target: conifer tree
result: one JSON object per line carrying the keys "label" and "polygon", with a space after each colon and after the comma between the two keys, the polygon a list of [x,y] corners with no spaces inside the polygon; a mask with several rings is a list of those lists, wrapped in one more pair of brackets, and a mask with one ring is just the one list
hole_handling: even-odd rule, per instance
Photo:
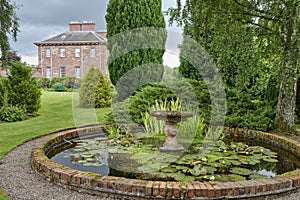
{"label": "conifer tree", "polygon": [[[125,98],[131,95],[131,93],[147,82],[160,81],[163,74],[163,61],[164,47],[166,39],[166,35],[165,24],[161,6],[161,0],[141,0],[137,1],[129,0],[110,0],[107,9],[106,22],[107,20],[107,29],[108,47],[110,54],[108,61],[108,67],[112,84],[116,86],[118,93]],[[143,48],[143,43],[152,43],[151,47]],[[130,76],[127,74],[121,84],[117,84],[124,75],[131,72]],[[132,70],[139,66],[143,66],[142,69],[133,72]],[[155,31],[149,31],[148,27],[157,28]],[[138,29],[146,30],[144,32],[134,31]],[[120,52],[125,52],[120,55],[119,57]],[[132,47],[136,44],[136,48]]]}
{"label": "conifer tree", "polygon": [[24,106],[28,114],[35,114],[41,106],[41,98],[40,100],[41,94],[41,87],[38,81],[33,76],[32,78],[33,73],[30,67],[29,67],[22,63],[18,62],[12,62],[10,68],[10,72],[7,79],[7,87],[9,103],[10,104],[14,106]]}
{"label": "conifer tree", "polygon": [[99,69],[95,69],[94,67],[91,67],[88,72],[83,81],[79,90],[79,94],[80,106],[83,107],[88,108],[95,107],[95,94],[97,86],[98,81],[101,74]]}
{"label": "conifer tree", "polygon": [[108,80],[103,76],[105,75],[101,74],[100,75],[97,85],[95,96],[95,107],[98,108],[102,108],[107,107],[111,105],[112,97],[110,90],[110,86]]}

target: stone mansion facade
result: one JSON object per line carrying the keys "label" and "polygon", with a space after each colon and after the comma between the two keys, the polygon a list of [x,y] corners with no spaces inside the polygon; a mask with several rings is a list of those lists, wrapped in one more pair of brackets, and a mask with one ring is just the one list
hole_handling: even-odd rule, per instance
{"label": "stone mansion facade", "polygon": [[106,32],[95,32],[95,22],[70,22],[69,27],[69,31],[62,33],[43,41],[34,43],[38,48],[38,63],[41,75],[42,78],[69,77],[83,78],[91,67],[98,68],[104,74],[108,73],[107,63],[108,51],[106,47],[107,40],[106,39]]}

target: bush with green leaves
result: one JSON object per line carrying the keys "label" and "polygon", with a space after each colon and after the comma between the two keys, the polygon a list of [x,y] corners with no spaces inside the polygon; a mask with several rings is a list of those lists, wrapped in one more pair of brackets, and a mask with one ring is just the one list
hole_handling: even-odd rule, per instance
{"label": "bush with green leaves", "polygon": [[0,107],[0,121],[7,122],[12,122],[21,121],[27,118],[27,112],[25,108],[25,107],[9,105],[4,106]]}
{"label": "bush with green leaves", "polygon": [[249,93],[241,92],[235,89],[227,89],[227,113],[226,118],[225,125],[231,127],[239,127],[263,131],[267,131],[272,130],[274,122],[275,114],[276,111],[273,105],[273,103],[266,100],[262,100],[258,97],[256,97]]}
{"label": "bush with green leaves", "polygon": [[20,107],[24,107],[28,115],[35,115],[41,106],[41,87],[38,80],[33,77],[33,73],[30,67],[26,66],[24,63],[17,62],[11,63],[10,72],[7,78],[6,84],[8,95],[8,104],[12,106]]}

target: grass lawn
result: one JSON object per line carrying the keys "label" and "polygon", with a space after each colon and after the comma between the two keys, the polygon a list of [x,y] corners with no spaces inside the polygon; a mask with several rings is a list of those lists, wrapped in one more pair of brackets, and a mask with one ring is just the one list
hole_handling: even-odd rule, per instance
{"label": "grass lawn", "polygon": [[[72,97],[73,93],[43,92],[42,99],[42,106],[38,113],[40,114],[38,117],[27,120],[21,122],[7,123],[0,123],[0,159],[13,149],[23,143],[39,136],[45,135],[50,133],[56,131],[67,128],[74,127],[76,123],[76,125],[83,125],[89,123],[89,116],[85,118],[86,120],[80,124],[74,122],[73,112],[72,107]],[[104,123],[105,118],[104,117],[110,110],[110,108],[105,108],[103,109],[96,109],[96,113],[93,113],[91,109],[76,109],[75,115],[80,115],[79,111],[84,115],[91,115],[87,113],[92,113],[96,116],[93,117],[100,123]],[[4,192],[0,190],[0,200],[6,200]],[[95,121],[91,120],[92,124]]]}

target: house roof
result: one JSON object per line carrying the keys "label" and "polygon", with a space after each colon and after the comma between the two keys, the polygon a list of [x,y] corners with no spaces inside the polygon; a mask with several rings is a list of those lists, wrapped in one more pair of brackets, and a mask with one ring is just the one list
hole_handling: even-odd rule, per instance
{"label": "house roof", "polygon": [[36,45],[55,45],[57,44],[64,45],[88,43],[106,43],[106,38],[95,32],[91,31],[71,31],[69,32],[65,32],[52,37],[46,40],[39,42],[33,43]]}

